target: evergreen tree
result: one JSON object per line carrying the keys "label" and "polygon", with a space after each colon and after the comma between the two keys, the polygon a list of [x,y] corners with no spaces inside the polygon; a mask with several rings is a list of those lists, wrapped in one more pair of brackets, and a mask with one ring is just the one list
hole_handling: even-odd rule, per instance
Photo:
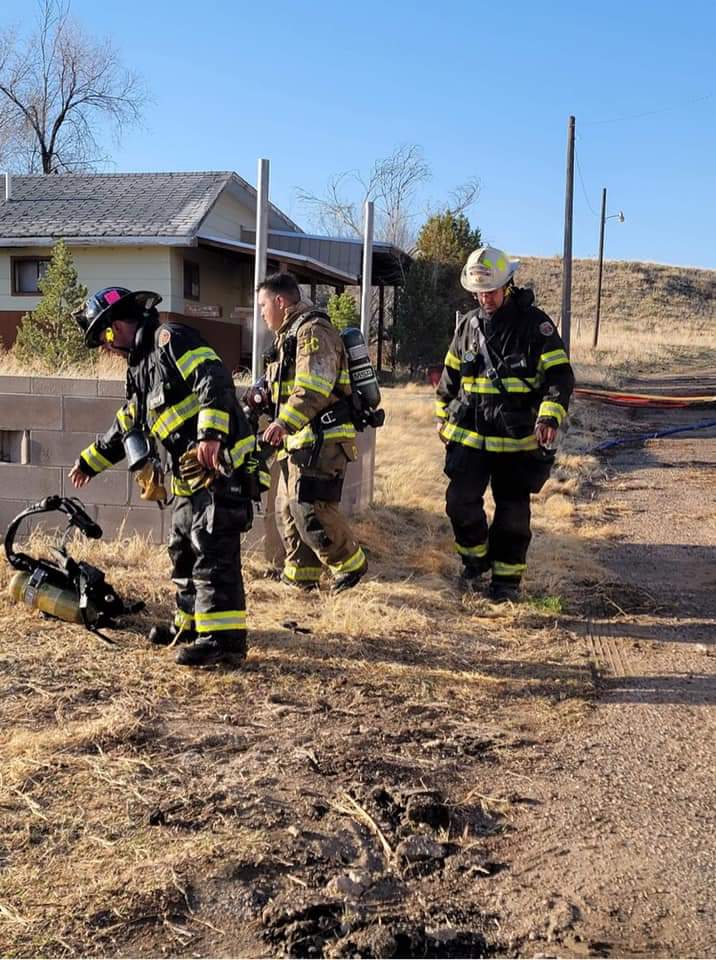
{"label": "evergreen tree", "polygon": [[45,274],[37,283],[43,296],[36,309],[22,317],[14,347],[14,353],[23,362],[35,363],[39,361],[55,371],[61,371],[71,366],[81,364],[93,365],[95,355],[85,346],[82,334],[73,318],[73,312],[87,300],[87,288],[79,282],[69,247],[60,239],[53,247],[50,263]]}
{"label": "evergreen tree", "polygon": [[355,299],[348,293],[345,292],[341,294],[334,294],[329,298],[327,306],[327,311],[332,322],[337,329],[342,330],[352,326],[360,327],[360,314]]}
{"label": "evergreen tree", "polygon": [[413,376],[419,368],[441,362],[454,331],[456,311],[468,309],[471,305],[470,295],[460,286],[460,272],[470,252],[483,244],[479,229],[472,229],[466,216],[447,210],[429,218],[420,230],[416,250],[416,257],[408,272],[398,305],[396,329],[399,362],[406,364]]}

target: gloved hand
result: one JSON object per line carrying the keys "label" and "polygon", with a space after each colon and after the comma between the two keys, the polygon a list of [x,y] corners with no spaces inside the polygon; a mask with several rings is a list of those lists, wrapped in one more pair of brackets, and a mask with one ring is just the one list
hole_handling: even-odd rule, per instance
{"label": "gloved hand", "polygon": [[168,498],[166,489],[163,483],[163,473],[160,466],[156,463],[150,460],[138,471],[134,473],[135,480],[140,489],[140,499],[150,501],[166,502]]}
{"label": "gloved hand", "polygon": [[195,446],[183,453],[179,459],[179,473],[180,477],[190,488],[193,494],[206,487],[211,486],[217,475],[217,471],[208,469],[199,462],[198,455],[198,450]]}

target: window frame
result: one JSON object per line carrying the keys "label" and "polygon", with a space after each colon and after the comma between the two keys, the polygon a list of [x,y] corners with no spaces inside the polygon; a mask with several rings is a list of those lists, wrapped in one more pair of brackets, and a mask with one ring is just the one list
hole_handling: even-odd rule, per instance
{"label": "window frame", "polygon": [[[42,297],[42,293],[39,289],[33,292],[25,291],[18,289],[17,282],[16,266],[21,263],[31,261],[38,263],[45,262],[49,266],[51,259],[50,255],[25,255],[21,256],[10,256],[10,278],[11,296],[22,297]],[[38,273],[38,280],[41,278]]]}
{"label": "window frame", "polygon": [[[194,302],[199,302],[201,298],[201,287],[200,262],[185,258],[183,260],[183,281],[184,299]],[[195,295],[186,290],[191,291],[192,283],[191,279],[188,287],[187,287],[187,268],[196,271],[196,282],[197,294]]]}

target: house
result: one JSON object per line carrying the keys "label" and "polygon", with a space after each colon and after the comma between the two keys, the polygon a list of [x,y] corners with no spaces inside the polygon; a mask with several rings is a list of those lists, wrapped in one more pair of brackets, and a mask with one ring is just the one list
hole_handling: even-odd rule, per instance
{"label": "house", "polygon": [[[37,176],[6,175],[4,196],[0,195],[0,336],[6,348],[12,345],[20,318],[39,303],[38,282],[49,260],[52,244],[62,237],[71,248],[79,276],[90,292],[112,285],[155,290],[162,295],[161,317],[184,321],[198,328],[233,368],[250,363],[257,191],[234,172],[198,172],[188,173],[84,174]],[[362,245],[359,240],[308,235],[273,204],[268,215],[268,270],[291,270],[302,285],[330,285],[337,290],[360,283]],[[373,255],[373,284],[380,288],[382,306],[384,285],[400,285],[409,257],[388,244],[377,243]]]}

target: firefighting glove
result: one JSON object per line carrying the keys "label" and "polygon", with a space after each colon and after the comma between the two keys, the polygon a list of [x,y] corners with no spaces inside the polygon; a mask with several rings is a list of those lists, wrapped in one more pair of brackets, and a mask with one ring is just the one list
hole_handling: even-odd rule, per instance
{"label": "firefighting glove", "polygon": [[201,464],[198,459],[198,448],[194,447],[184,452],[179,459],[179,474],[181,478],[190,488],[193,493],[210,486],[214,481],[217,475],[216,471],[208,469]]}
{"label": "firefighting glove", "polygon": [[160,466],[156,463],[150,460],[139,471],[135,472],[134,476],[140,491],[140,499],[150,501],[166,502],[168,498],[166,489],[163,483],[163,472]]}

